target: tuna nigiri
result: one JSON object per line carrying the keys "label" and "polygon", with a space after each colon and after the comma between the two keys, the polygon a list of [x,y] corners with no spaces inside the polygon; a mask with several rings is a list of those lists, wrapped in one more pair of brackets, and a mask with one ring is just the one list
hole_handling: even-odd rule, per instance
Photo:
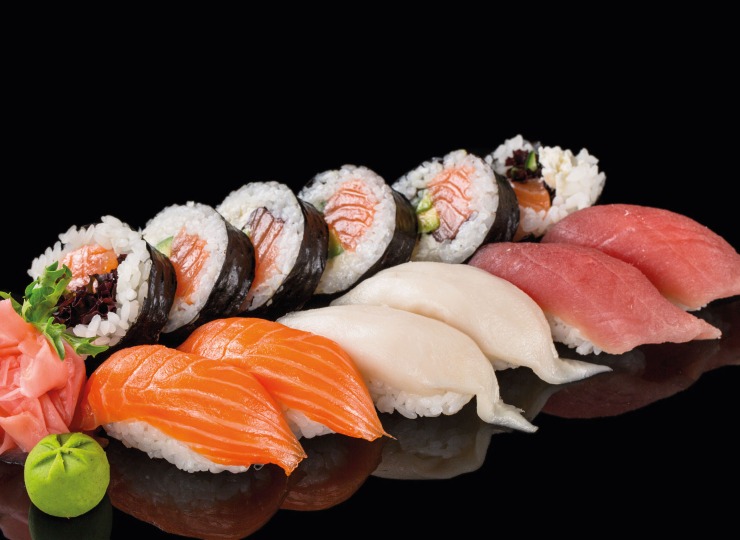
{"label": "tuna nigiri", "polygon": [[568,216],[552,227],[543,238],[543,242],[568,243],[593,247],[633,265],[645,274],[664,296],[682,308],[695,311],[715,300],[740,294],[740,255],[725,239],[689,217],[665,209],[627,204],[610,204],[585,208]]}
{"label": "tuna nigiri", "polygon": [[284,409],[289,422],[297,434],[307,437],[332,432],[372,440],[385,434],[366,385],[352,358],[335,342],[322,336],[291,328],[277,322],[257,318],[235,317],[215,320],[195,330],[186,341],[179,346],[179,350],[218,360],[222,360],[247,370],[254,375]]}
{"label": "tuna nigiri", "polygon": [[679,308],[667,300],[636,267],[593,248],[559,243],[510,242],[489,244],[481,248],[470,260],[468,264],[482,268],[513,283],[534,299],[548,316],[554,339],[576,349],[579,354],[606,352],[613,354],[621,354],[643,344],[671,342],[682,343],[697,339],[717,339],[721,334],[719,329]]}
{"label": "tuna nigiri", "polygon": [[274,400],[253,375],[237,366],[157,345],[143,345],[123,349],[110,356],[89,377],[75,421],[80,430],[92,431],[102,426],[108,435],[122,441],[125,445],[145,451],[150,457],[163,458],[185,471],[242,472],[256,464],[276,463],[290,474],[304,457],[305,453]]}
{"label": "tuna nigiri", "polygon": [[410,418],[455,414],[475,397],[477,414],[486,422],[529,432],[537,430],[521,414],[519,410],[503,402],[500,397],[498,384],[493,367],[476,343],[466,334],[441,321],[413,313],[385,306],[365,305],[344,305],[318,308],[289,313],[277,320],[285,325],[324,336],[337,342],[355,361],[367,384],[377,409],[382,412],[397,412]]}

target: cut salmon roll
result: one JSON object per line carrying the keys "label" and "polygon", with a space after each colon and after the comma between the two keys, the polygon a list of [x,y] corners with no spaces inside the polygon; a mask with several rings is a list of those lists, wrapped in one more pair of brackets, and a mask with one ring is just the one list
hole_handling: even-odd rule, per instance
{"label": "cut salmon roll", "polygon": [[519,215],[516,197],[509,183],[496,175],[489,165],[480,157],[463,150],[456,150],[442,157],[427,161],[397,180],[392,186],[410,200],[415,210],[421,237],[410,260],[455,263],[461,263],[468,259],[481,244],[489,242],[511,240],[518,226]]}
{"label": "cut salmon roll", "polygon": [[326,265],[328,242],[328,228],[320,212],[309,203],[298,198],[287,185],[274,181],[248,183],[230,193],[215,209],[233,225],[247,234],[255,247],[255,276],[242,309],[245,315],[273,320],[286,313],[300,308],[312,297]]}
{"label": "cut salmon roll", "polygon": [[59,236],[59,240],[32,261],[28,274],[36,280],[54,261],[71,269],[72,276],[54,314],[54,322],[63,324],[80,338],[95,338],[94,344],[118,348],[131,345],[157,342],[164,327],[175,298],[176,276],[171,262],[150,245],[140,233],[114,216],[103,216],[99,222],[83,227],[74,226]]}
{"label": "cut salmon roll", "polygon": [[381,176],[365,167],[344,164],[340,169],[325,171],[315,176],[298,194],[299,198],[308,202],[321,211],[328,226],[329,235],[327,264],[315,292],[319,294],[329,295],[347,290],[353,285],[383,269],[409,260],[418,239],[417,221],[411,204],[404,196],[389,186]]}
{"label": "cut salmon roll", "polygon": [[289,475],[306,455],[291,430],[279,407],[264,387],[249,372],[234,365],[183,352],[160,345],[142,345],[119,350],[103,362],[88,379],[74,422],[77,430],[93,431],[102,426],[106,434],[146,453],[153,458],[163,458],[184,471],[244,472],[253,465],[271,463],[279,465]]}
{"label": "cut salmon roll", "polygon": [[307,438],[332,432],[373,441],[385,434],[368,389],[354,361],[338,344],[324,337],[288,327],[279,323],[256,318],[235,317],[212,321],[196,329],[186,341],[179,346],[180,350],[237,365],[251,372],[282,406],[291,426],[296,434]]}
{"label": "cut salmon roll", "polygon": [[148,221],[143,231],[144,238],[170,260],[176,274],[177,286],[173,303],[162,331],[172,340],[181,341],[197,326],[218,317],[227,317],[240,313],[255,275],[255,260],[253,244],[246,234],[232,225],[211,206],[191,201],[185,204],[177,204],[166,207]]}
{"label": "cut salmon roll", "polygon": [[514,241],[538,239],[554,224],[573,212],[592,206],[597,202],[603,190],[606,178],[605,173],[599,170],[598,159],[582,148],[576,155],[570,150],[555,146],[544,146],[537,142],[531,142],[518,135],[498,146],[486,159],[498,175],[504,176],[514,189],[520,210],[519,226],[514,237]]}

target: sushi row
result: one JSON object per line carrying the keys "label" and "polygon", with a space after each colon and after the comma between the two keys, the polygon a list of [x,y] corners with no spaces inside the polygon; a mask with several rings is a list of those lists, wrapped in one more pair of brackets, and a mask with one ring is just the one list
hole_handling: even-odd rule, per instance
{"label": "sushi row", "polygon": [[[245,315],[273,320],[287,313],[301,309],[314,297],[332,298],[383,269],[410,261],[466,262],[482,244],[541,236],[546,227],[527,225],[534,217],[550,224],[570,212],[596,202],[606,179],[585,149],[575,156],[568,150],[529,143],[518,135],[484,157],[460,150],[424,162],[391,184],[367,167],[348,165],[318,174],[297,193],[278,181],[251,182],[231,192],[215,207],[195,202],[170,205],[151,218],[141,230],[135,230],[114,216],[103,216],[98,224],[71,228],[32,262],[28,274],[35,280],[53,261],[68,266],[74,274],[55,317],[80,338],[94,338],[99,345],[118,348],[141,343],[157,343],[164,334],[172,344],[182,341],[198,326],[215,318]],[[535,190],[538,203],[529,205]]]}

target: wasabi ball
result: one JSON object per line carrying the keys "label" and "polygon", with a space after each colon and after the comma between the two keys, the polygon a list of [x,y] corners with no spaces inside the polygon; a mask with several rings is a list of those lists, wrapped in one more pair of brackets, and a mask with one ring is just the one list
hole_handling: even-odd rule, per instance
{"label": "wasabi ball", "polygon": [[82,433],[50,434],[39,441],[28,454],[24,467],[24,478],[27,492],[31,501],[39,510],[53,516],[70,518],[79,516],[95,508],[105,495],[110,481],[110,466],[105,451],[95,439]]}

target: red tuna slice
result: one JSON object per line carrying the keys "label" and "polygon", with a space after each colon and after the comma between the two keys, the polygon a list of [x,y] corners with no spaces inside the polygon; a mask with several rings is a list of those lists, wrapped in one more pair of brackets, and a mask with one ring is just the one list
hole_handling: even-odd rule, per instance
{"label": "red tuna slice", "polygon": [[553,324],[553,317],[578,330],[582,338],[593,344],[599,350],[613,354],[621,354],[641,345],[669,342],[682,343],[697,339],[717,339],[722,335],[719,329],[685,311],[668,301],[648,279],[645,275],[632,265],[593,248],[561,243],[506,242],[487,244],[478,250],[469,263],[511,282],[533,298],[546,314],[553,327],[553,336],[558,341],[563,341]]}
{"label": "red tuna slice", "polygon": [[552,227],[543,238],[542,242],[568,243],[592,247],[631,264],[643,272],[665,297],[681,307],[691,310],[700,309],[715,300],[740,294],[740,255],[726,240],[703,225],[684,215],[658,208],[626,204],[596,205],[573,213]]}

